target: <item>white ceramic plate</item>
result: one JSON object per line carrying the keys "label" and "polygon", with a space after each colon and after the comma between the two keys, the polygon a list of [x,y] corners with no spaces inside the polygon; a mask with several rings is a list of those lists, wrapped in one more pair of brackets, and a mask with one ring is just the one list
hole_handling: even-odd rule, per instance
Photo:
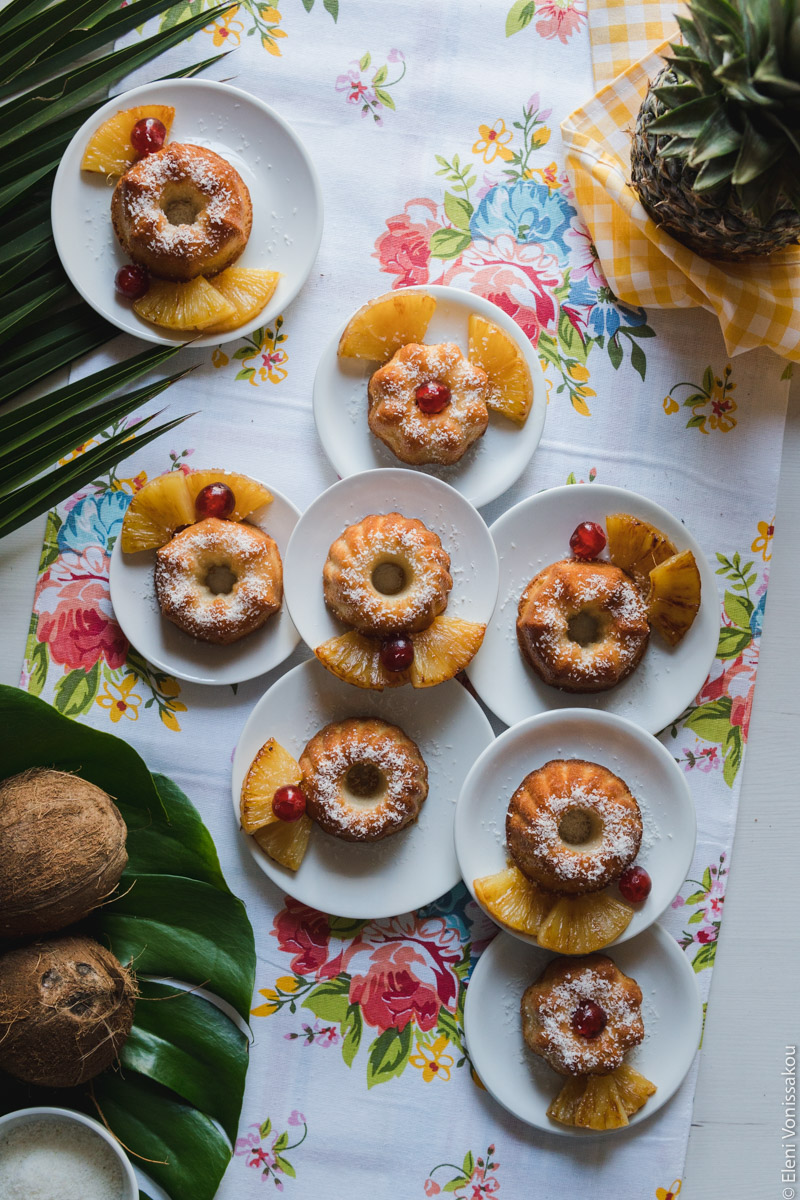
{"label": "white ceramic plate", "polygon": [[436,479],[407,470],[389,469],[366,472],[340,481],[317,498],[303,514],[290,541],[284,565],[284,588],[292,619],[311,650],[346,629],[327,609],[323,597],[322,571],[330,546],[346,527],[369,514],[397,511],[408,518],[417,518],[438,535],[451,560],[451,572],[454,581],[445,615],[487,624],[497,595],[497,556],[489,530],[473,506],[452,487]]}
{"label": "white ceramic plate", "polygon": [[520,1119],[547,1132],[573,1137],[609,1138],[635,1126],[653,1115],[673,1096],[688,1072],[699,1045],[702,1025],[702,1007],[692,967],[674,939],[656,924],[635,940],[616,948],[609,954],[622,971],[636,980],[643,992],[642,1014],[645,1026],[645,1039],[624,1060],[648,1078],[658,1089],[623,1129],[598,1132],[562,1125],[547,1118],[546,1110],[564,1082],[542,1059],[534,1055],[523,1042],[519,1009],[522,994],[554,956],[500,933],[483,953],[471,977],[465,1004],[465,1035],[471,1061],[482,1082],[498,1102]]}
{"label": "white ceramic plate", "polygon": [[[464,782],[456,814],[456,851],[464,880],[475,899],[474,879],[500,871],[506,866],[505,822],[509,799],[526,775],[554,758],[578,758],[601,764],[623,779],[640,805],[643,823],[643,841],[636,863],[648,870],[654,886],[645,902],[634,906],[634,917],[614,946],[627,941],[651,925],[677,896],[691,865],[696,839],[695,806],[683,773],[664,745],[635,725],[614,714],[576,709],[551,712],[529,719],[506,731],[481,754]],[[536,940],[525,933],[509,930],[515,937],[535,946]],[[616,886],[606,889],[616,898],[621,898]]]}
{"label": "white ceramic plate", "polygon": [[283,311],[295,297],[310,273],[321,239],[323,220],[322,194],[314,165],[295,132],[273,109],[250,94],[226,84],[195,78],[150,83],[114,97],[86,121],[66,148],[54,180],[51,211],[54,239],[63,267],[78,292],[101,315],[122,330],[154,343],[185,342],[191,333],[163,330],[138,318],[129,302],[115,293],[114,282],[117,270],[129,260],[114,236],[110,215],[112,189],[100,174],[81,171],[80,164],[88,139],[107,118],[127,108],[148,103],[171,104],[177,110],[168,141],[195,144],[214,150],[233,165],[247,184],[253,204],[252,234],[237,266],[278,270],[283,275],[268,305],[251,321],[231,332],[197,337],[192,346],[214,345],[238,339]]}
{"label": "white ceramic plate", "polygon": [[[162,616],[154,590],[154,550],[123,555],[118,537],[113,550],[110,571],[110,594],[115,617],[129,641],[152,664],[174,676],[197,684],[218,685],[239,683],[263,674],[279,664],[290,654],[300,640],[284,601],[279,611],[258,630],[235,643],[225,646],[208,644],[194,639]],[[269,534],[277,544],[284,564],[290,536],[300,517],[299,512],[287,498],[269,486],[274,501],[250,514],[249,521]]]}
{"label": "white ceramic plate", "polygon": [[429,792],[417,823],[375,844],[349,844],[313,827],[307,853],[297,873],[281,866],[260,850],[254,838],[242,834],[258,864],[274,883],[299,901],[326,912],[357,919],[379,919],[419,908],[451,889],[461,879],[452,839],[455,805],[463,780],[476,756],[493,738],[492,728],[478,704],[461,684],[451,681],[429,690],[396,689],[381,693],[359,690],[337,679],[313,659],[298,666],[278,680],[259,701],[245,725],[234,756],[232,782],[234,814],[238,825],[241,787],[252,760],[271,735],[298,759],[307,741],[326,724],[355,716],[375,716],[399,726],[416,742],[429,770]]}
{"label": "white ceramic plate", "polygon": [[[518,479],[531,458],[541,438],[547,406],[545,382],[536,352],[515,322],[495,304],[469,292],[447,286],[433,285],[417,289],[437,298],[437,306],[425,336],[425,343],[456,342],[466,355],[468,347],[468,322],[471,312],[487,318],[504,330],[520,348],[531,373],[534,391],[533,407],[523,427],[497,414],[491,414],[487,431],[454,466],[427,466],[408,468],[445,480],[479,507],[501,495]],[[322,446],[338,474],[343,477],[380,467],[396,467],[402,464],[383,442],[372,435],[367,424],[367,384],[378,364],[355,359],[339,359],[336,350],[345,322],[323,352],[316,373],[313,398],[315,419]]]}
{"label": "white ceramic plate", "polygon": [[[552,709],[581,707],[617,713],[655,734],[669,725],[693,700],[707,678],[716,654],[719,630],[718,594],[715,576],[695,539],[676,518],[648,498],[621,488],[593,484],[556,487],[521,501],[490,527],[499,557],[500,577],[498,601],[481,648],[466,670],[481,699],[509,726],[529,716]],[[671,539],[680,551],[690,549],[696,558],[702,585],[701,608],[691,629],[678,646],[670,649],[654,631],[641,662],[628,678],[607,691],[593,694],[566,693],[544,683],[523,658],[516,639],[517,604],[528,582],[547,565],[570,556],[569,539],[577,524],[588,519],[604,526],[607,514],[625,512],[651,522]]]}

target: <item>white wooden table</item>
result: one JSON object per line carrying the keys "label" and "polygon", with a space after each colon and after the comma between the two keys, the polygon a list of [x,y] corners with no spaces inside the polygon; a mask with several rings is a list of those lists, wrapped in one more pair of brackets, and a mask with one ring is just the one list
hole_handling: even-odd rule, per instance
{"label": "white wooden table", "polygon": [[[797,632],[800,547],[800,372],[793,386],[784,445],[769,594],[748,750],[745,760],[738,824],[712,989],[681,1200],[794,1200],[800,1185],[781,1178],[785,1047],[800,1042],[800,906],[797,899],[797,852],[800,841],[800,795],[798,791],[796,757],[800,747],[800,639]],[[41,518],[0,543],[0,574],[3,602],[0,623],[0,682],[17,685],[26,637],[44,522]],[[644,1200],[632,1179],[630,1195],[596,1200]]]}

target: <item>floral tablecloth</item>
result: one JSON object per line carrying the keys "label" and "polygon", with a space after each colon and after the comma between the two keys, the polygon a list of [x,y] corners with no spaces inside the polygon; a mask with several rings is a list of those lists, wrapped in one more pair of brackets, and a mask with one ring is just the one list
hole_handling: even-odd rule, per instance
{"label": "floral tablecloth", "polygon": [[[720,614],[719,658],[698,697],[662,739],[686,773],[697,805],[700,838],[693,868],[666,920],[708,992],[720,922],[764,616],[788,379],[784,363],[766,350],[728,360],[715,319],[703,311],[646,311],[615,302],[576,210],[562,161],[558,123],[593,91],[586,13],[580,0],[480,4],[479,0],[401,0],[391,5],[355,0],[285,0],[281,10],[248,0],[164,59],[164,71],[225,46],[237,50],[211,71],[268,101],[295,126],[317,162],[326,199],[326,228],[314,273],[297,301],[274,324],[220,349],[184,352],[199,368],[167,393],[170,414],[200,410],[172,442],[159,441],[49,514],[22,683],[74,718],[125,735],[154,769],[169,772],[197,803],[216,840],[227,879],[247,903],[259,951],[252,1056],[238,1142],[219,1196],[226,1200],[267,1195],[417,1198],[447,1192],[459,1198],[573,1195],[665,1199],[682,1173],[696,1071],[655,1118],[612,1140],[573,1141],[531,1130],[497,1106],[471,1072],[460,1022],[470,970],[494,931],[460,886],[421,912],[365,924],[312,911],[278,892],[255,865],[236,828],[230,800],[230,759],[252,704],[278,675],[308,654],[300,649],[280,671],[236,688],[205,689],[181,683],[150,666],[116,626],[108,592],[109,557],[131,495],[156,473],[214,464],[244,470],[273,484],[303,507],[336,479],[316,440],[309,398],[318,354],[341,320],[367,298],[391,287],[444,282],[473,290],[503,306],[537,347],[547,380],[549,406],[544,441],[520,482],[483,512],[487,522],[530,493],[558,484],[599,481],[643,491],[686,522],[718,570]],[[92,357],[91,367],[134,352],[135,342],[123,338]]]}

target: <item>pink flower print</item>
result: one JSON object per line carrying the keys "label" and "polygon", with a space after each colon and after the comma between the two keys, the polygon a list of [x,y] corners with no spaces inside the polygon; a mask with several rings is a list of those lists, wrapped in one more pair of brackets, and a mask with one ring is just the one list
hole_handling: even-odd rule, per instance
{"label": "pink flower print", "polygon": [[262,1170],[265,1168],[270,1168],[274,1166],[276,1161],[274,1157],[269,1151],[259,1147],[253,1151],[252,1158],[248,1161],[247,1166]]}
{"label": "pink flower print", "polygon": [[718,936],[718,931],[713,925],[703,925],[696,931],[696,940],[701,944],[707,944],[716,941]]}
{"label": "pink flower print", "polygon": [[234,1153],[238,1156],[245,1155],[258,1148],[260,1144],[260,1126],[253,1124],[250,1128],[259,1131],[256,1133],[246,1133],[236,1140]]}
{"label": "pink flower print", "polygon": [[437,206],[431,199],[419,198],[406,203],[403,213],[387,220],[387,231],[378,238],[375,244],[375,256],[380,260],[381,270],[397,276],[393,286],[399,288],[429,282],[430,238],[441,225]]}
{"label": "pink flower print", "polygon": [[538,243],[519,244],[510,234],[502,234],[491,241],[483,240],[471,246],[445,275],[444,283],[474,291],[495,303],[517,322],[535,347],[541,332],[556,333],[557,306],[553,294],[563,281],[558,259]]}
{"label": "pink flower print", "polygon": [[425,1195],[429,1197],[437,1195],[441,1192],[441,1186],[434,1180],[430,1178],[425,1180],[424,1187]]}
{"label": "pink flower print", "polygon": [[537,21],[536,28],[540,36],[547,39],[557,38],[565,45],[569,38],[581,28],[581,24],[586,18],[586,11],[571,0],[547,0],[536,8],[541,19]]}
{"label": "pink flower print", "polygon": [[538,93],[533,93],[529,99],[525,107],[528,112],[536,113],[540,121],[544,122],[548,120],[552,113],[552,108],[540,109],[540,97]]}
{"label": "pink flower print", "polygon": [[306,1120],[303,1114],[297,1110],[293,1110],[288,1119],[288,1124],[291,1126],[298,1126],[306,1124]]}
{"label": "pink flower print", "polygon": [[38,614],[37,639],[48,643],[51,660],[72,669],[90,670],[102,657],[113,670],[124,664],[129,644],[115,619],[111,605],[108,579],[110,560],[101,545],[88,545],[80,552],[66,551],[57,558],[38,580],[33,607]]}
{"label": "pink flower print", "polygon": [[571,280],[578,281],[585,278],[589,286],[595,290],[608,287],[607,281],[603,273],[597,252],[588,230],[572,227],[566,231],[565,239],[571,243],[570,255]]}
{"label": "pink flower print", "polygon": [[404,61],[404,53],[398,49],[394,48],[389,51],[388,57],[388,61],[393,63],[396,62],[400,62]]}

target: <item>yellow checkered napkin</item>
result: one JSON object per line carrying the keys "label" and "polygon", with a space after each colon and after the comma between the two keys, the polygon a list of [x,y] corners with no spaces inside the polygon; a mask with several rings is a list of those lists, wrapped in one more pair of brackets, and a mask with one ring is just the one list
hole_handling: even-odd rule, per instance
{"label": "yellow checkered napkin", "polygon": [[629,0],[588,0],[588,18],[594,79],[597,86],[609,83],[630,66],[646,56],[655,46],[668,39],[674,40],[678,31],[674,15],[676,9],[681,12],[684,6],[669,0],[640,0],[636,3]]}
{"label": "yellow checkered napkin", "polygon": [[[573,113],[561,125],[567,168],[582,216],[589,229],[611,289],[620,300],[646,307],[677,308],[699,306],[717,314],[730,356],[764,344],[790,360],[800,362],[800,245],[779,251],[765,259],[739,264],[706,261],[660,230],[646,212],[628,182],[631,132],[649,83],[663,66],[660,56],[668,49],[665,41],[645,57],[628,67],[582,108]],[[606,0],[607,36],[596,73],[610,69],[639,39],[639,23],[632,27],[636,36],[625,39],[620,33],[614,42],[616,58],[607,54],[615,30],[622,30],[622,6],[615,8],[616,0]],[[616,11],[621,24],[612,23]]]}

